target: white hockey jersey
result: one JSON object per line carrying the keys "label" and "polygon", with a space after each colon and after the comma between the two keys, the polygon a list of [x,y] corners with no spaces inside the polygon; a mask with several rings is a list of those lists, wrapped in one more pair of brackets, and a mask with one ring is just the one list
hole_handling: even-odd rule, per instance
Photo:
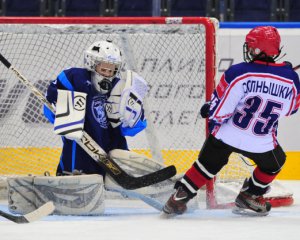
{"label": "white hockey jersey", "polygon": [[273,149],[278,145],[277,138],[277,133],[278,119],[283,116],[288,116],[297,112],[300,102],[300,87],[299,78],[297,74],[290,65],[283,63],[278,64],[256,61],[253,63],[242,63],[231,66],[223,75],[218,85],[212,94],[209,118],[210,122],[210,131],[216,138],[221,140],[225,143],[234,147],[245,151],[257,153],[269,151]]}

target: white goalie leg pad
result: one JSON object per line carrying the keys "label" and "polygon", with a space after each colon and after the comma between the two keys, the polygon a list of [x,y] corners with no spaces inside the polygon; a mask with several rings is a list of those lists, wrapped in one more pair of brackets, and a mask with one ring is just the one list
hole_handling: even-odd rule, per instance
{"label": "white goalie leg pad", "polygon": [[77,140],[82,138],[83,132],[86,108],[86,93],[78,92],[63,90],[58,90],[58,94],[57,98],[55,119],[54,124],[54,132],[59,135],[62,135],[70,139]]}
{"label": "white goalie leg pad", "polygon": [[[109,152],[109,156],[124,168],[130,174],[134,176],[139,176],[151,173],[165,167],[165,165],[160,162],[143,155],[130,151],[123,150],[119,149],[115,149]],[[162,204],[163,204],[167,201],[169,197],[174,191],[174,186],[176,181],[182,178],[183,174],[179,174],[175,176],[162,182],[145,187],[134,190],[130,190],[130,192],[141,194],[154,199]],[[112,191],[121,190],[120,192],[126,193],[126,190],[124,190],[110,177],[106,175],[105,178],[105,188]],[[198,208],[197,198],[193,198],[188,204],[190,210]],[[132,194],[128,194],[129,197]]]}
{"label": "white goalie leg pad", "polygon": [[[136,153],[132,151],[128,151],[119,149],[115,149],[109,152],[109,156],[115,161],[128,173],[133,176],[138,176],[145,175],[150,173],[161,169],[166,166],[160,162],[150,158],[141,154]],[[173,180],[167,180],[156,184],[135,190],[140,193],[149,195],[153,194],[158,195],[162,192],[172,188],[174,184]],[[105,186],[112,187],[117,187],[118,185],[109,177],[105,177]]]}
{"label": "white goalie leg pad", "polygon": [[[139,176],[151,173],[159,170],[166,167],[167,166],[160,161],[153,159],[141,154],[136,153],[136,152],[119,149],[114,149],[109,152],[109,156],[124,168],[128,172],[132,175],[135,176]],[[184,174],[177,174],[177,175],[169,179],[169,180],[173,181],[177,181],[179,178],[180,180],[183,175]]]}
{"label": "white goalie leg pad", "polygon": [[103,176],[94,174],[96,175],[84,175],[72,176],[52,177],[44,176],[38,177],[30,176],[26,177],[8,178],[8,202],[10,211],[17,214],[26,214],[33,211],[48,201],[52,201],[55,206],[54,214],[61,215],[99,215],[103,214],[105,209],[104,198],[104,191]]}
{"label": "white goalie leg pad", "polygon": [[1,177],[0,175],[0,200],[6,200],[7,198],[8,191],[7,188],[7,182],[6,177]]}
{"label": "white goalie leg pad", "polygon": [[[128,173],[133,176],[139,176],[147,174],[158,170],[166,166],[160,162],[155,160],[134,152],[132,151],[128,151],[119,149],[115,149],[109,152],[109,156],[117,163]],[[150,196],[156,195],[153,197],[159,196],[161,192],[169,191],[173,186],[173,182],[170,180],[166,180],[166,181],[146,187],[135,190],[134,191],[145,195]],[[122,187],[117,184],[111,177],[105,175],[105,187],[108,189],[122,189]]]}
{"label": "white goalie leg pad", "polygon": [[120,149],[115,149],[111,151],[110,150],[109,155],[110,157],[126,167],[130,172],[131,173],[137,175],[141,175],[145,174],[162,169],[162,168],[166,167],[164,164],[159,161],[149,158],[147,156],[136,153],[132,151],[128,151]]}

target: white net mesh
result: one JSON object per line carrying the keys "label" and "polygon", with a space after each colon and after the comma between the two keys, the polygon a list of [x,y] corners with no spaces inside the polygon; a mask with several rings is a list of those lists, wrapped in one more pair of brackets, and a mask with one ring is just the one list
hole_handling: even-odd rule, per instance
{"label": "white net mesh", "polygon": [[[161,144],[162,155],[166,164],[176,164],[179,171],[184,171],[189,167],[196,157],[205,137],[205,121],[199,117],[199,110],[205,99],[205,49],[206,45],[205,40],[206,33],[204,25],[198,24],[183,25],[179,24],[173,25],[160,24],[154,25],[149,24],[119,25],[9,25],[0,25],[1,35],[0,42],[2,54],[28,79],[41,91],[45,92],[50,80],[54,79],[64,69],[70,67],[83,67],[83,51],[94,42],[109,38],[120,47],[126,64],[123,71],[128,68],[136,71],[147,80],[150,86],[150,91],[147,98],[149,121],[154,127]],[[53,134],[51,125],[47,122],[42,113],[42,104],[18,80],[14,75],[3,66],[0,66],[1,73],[0,86],[0,125],[0,174],[4,175],[19,174],[42,174],[45,170],[54,174],[61,149],[61,142],[59,137]],[[150,155],[150,147],[144,132],[136,137],[128,139],[130,148]]]}

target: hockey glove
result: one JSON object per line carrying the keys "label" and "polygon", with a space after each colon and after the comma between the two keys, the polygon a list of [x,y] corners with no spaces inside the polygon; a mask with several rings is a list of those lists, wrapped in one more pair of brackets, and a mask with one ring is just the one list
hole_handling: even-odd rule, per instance
{"label": "hockey glove", "polygon": [[134,127],[141,118],[143,111],[143,101],[148,91],[148,86],[146,81],[142,77],[138,75],[134,72],[127,70],[127,75],[126,84],[121,96],[120,103],[119,111],[120,115],[120,120],[122,123],[122,127]]}
{"label": "hockey glove", "polygon": [[207,102],[202,106],[200,110],[200,114],[202,118],[208,118],[211,104],[211,102],[209,101]]}

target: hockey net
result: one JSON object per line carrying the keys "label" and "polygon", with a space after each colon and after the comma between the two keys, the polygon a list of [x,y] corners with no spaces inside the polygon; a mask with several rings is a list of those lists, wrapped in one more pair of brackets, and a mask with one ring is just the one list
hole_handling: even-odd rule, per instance
{"label": "hockey net", "polygon": [[[86,48],[95,41],[109,39],[119,46],[123,54],[125,65],[123,71],[130,69],[136,71],[149,82],[150,90],[146,102],[146,113],[149,125],[148,129],[134,138],[128,138],[128,142],[131,149],[162,161],[167,165],[175,164],[180,174],[189,168],[196,158],[207,134],[206,121],[200,117],[199,112],[200,108],[209,97],[213,89],[216,69],[216,31],[218,24],[216,20],[208,18],[200,18],[184,17],[182,18],[38,18],[28,18],[24,19],[4,18],[0,20],[1,36],[0,40],[1,52],[15,67],[41,91],[45,92],[50,80],[54,79],[64,69],[70,67],[83,67],[83,53]],[[43,115],[42,110],[42,105],[24,85],[9,71],[1,64],[0,93],[0,176],[35,175],[43,175],[45,170],[54,176],[59,159],[62,143],[60,137],[54,135],[52,128]],[[229,182],[238,187],[232,199],[225,201],[231,203],[238,191],[241,183],[251,172],[241,160],[239,156],[231,157],[230,163],[217,179],[217,185],[212,182],[207,186],[208,206],[212,207],[225,206],[221,202],[227,193],[222,193],[216,186]],[[285,194],[284,199],[292,199],[290,194]]]}

